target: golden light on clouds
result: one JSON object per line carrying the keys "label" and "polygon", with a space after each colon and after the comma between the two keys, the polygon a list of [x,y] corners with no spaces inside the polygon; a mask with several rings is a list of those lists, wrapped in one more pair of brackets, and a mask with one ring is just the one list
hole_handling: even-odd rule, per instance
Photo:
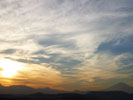
{"label": "golden light on clouds", "polygon": [[57,85],[62,83],[64,79],[61,74],[61,72],[57,70],[52,68],[52,67],[47,64],[37,65],[39,64],[25,64],[24,67],[24,69],[20,71],[17,77],[15,78],[18,78],[22,80],[21,82],[19,81],[15,81],[14,84],[16,83],[17,84],[22,84],[36,88],[47,87],[52,87],[52,88],[56,86]]}
{"label": "golden light on clouds", "polygon": [[13,60],[2,58],[4,59],[0,59],[0,63],[1,73],[2,77],[8,78],[12,78],[16,75],[17,75],[19,70],[22,70],[23,66],[22,68],[22,64],[16,61],[11,61]]}
{"label": "golden light on clouds", "polygon": [[90,83],[106,83],[107,80],[110,84],[114,81],[118,82],[121,80],[124,82],[131,83],[133,84],[132,78],[133,74],[133,52],[132,47],[133,39],[133,23],[132,21],[133,15],[131,11],[132,9],[133,0],[93,0],[27,0],[25,3],[25,0],[0,0],[0,64],[0,84],[5,85],[25,85],[37,88],[46,87],[57,88],[72,89],[74,90],[88,88],[90,89]]}
{"label": "golden light on clouds", "polygon": [[63,82],[63,79],[60,72],[54,69],[47,64],[37,65],[39,64],[32,64],[24,63],[9,59],[5,58],[1,58],[0,61],[0,84],[5,85],[3,86],[18,85],[25,85],[30,86],[35,88],[44,87],[55,87],[55,85],[60,84]]}

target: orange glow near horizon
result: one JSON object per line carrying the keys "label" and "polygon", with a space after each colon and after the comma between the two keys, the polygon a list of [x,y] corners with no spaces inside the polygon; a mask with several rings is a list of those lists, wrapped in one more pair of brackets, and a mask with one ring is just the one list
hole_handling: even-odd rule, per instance
{"label": "orange glow near horizon", "polygon": [[63,90],[63,88],[59,87],[55,87],[55,85],[60,84],[63,82],[63,78],[61,77],[61,73],[58,71],[50,67],[51,66],[43,65],[31,64],[23,63],[13,60],[5,58],[0,58],[0,84],[2,84],[4,86],[21,85],[29,86],[33,88],[44,88],[42,87],[56,88],[58,89],[59,88]]}

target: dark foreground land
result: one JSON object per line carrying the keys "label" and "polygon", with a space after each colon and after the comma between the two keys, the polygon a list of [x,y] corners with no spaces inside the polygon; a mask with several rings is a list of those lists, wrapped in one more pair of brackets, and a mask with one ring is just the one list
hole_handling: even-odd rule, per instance
{"label": "dark foreground land", "polygon": [[107,92],[102,91],[96,92],[92,91],[94,92],[89,92],[85,94],[72,93],[56,94],[50,95],[52,94],[46,94],[38,93],[27,95],[13,95],[1,94],[0,96],[0,100],[133,100],[133,94],[129,94],[124,92],[113,91]]}

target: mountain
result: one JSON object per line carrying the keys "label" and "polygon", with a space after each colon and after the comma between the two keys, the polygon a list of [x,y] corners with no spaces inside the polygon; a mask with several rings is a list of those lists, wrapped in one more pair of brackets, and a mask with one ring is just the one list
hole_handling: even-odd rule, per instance
{"label": "mountain", "polygon": [[83,91],[75,90],[70,93],[72,93],[83,94],[85,94],[89,92],[87,91]]}
{"label": "mountain", "polygon": [[19,85],[12,85],[14,86],[7,87],[7,92],[14,94],[28,94],[36,92],[34,91],[36,90],[32,88],[27,86]]}
{"label": "mountain", "polygon": [[124,83],[118,83],[104,90],[105,91],[123,91],[129,93],[133,93],[133,87],[130,86]]}
{"label": "mountain", "polygon": [[39,92],[47,94],[53,94],[66,93],[66,91],[61,90],[57,90],[53,89],[46,87],[48,88],[43,88],[37,89],[37,92]]}
{"label": "mountain", "polygon": [[32,88],[27,86],[19,85],[15,85],[7,87],[5,87],[1,85],[0,86],[0,94],[28,94],[36,92],[34,91],[36,90]]}
{"label": "mountain", "polygon": [[[19,85],[15,85],[7,87],[5,87],[1,85],[0,86],[0,94],[32,94],[37,93],[52,94],[58,94],[67,93],[69,92],[65,92],[67,91],[53,89],[49,88],[43,88],[35,89],[27,86]],[[108,88],[103,90],[104,91],[121,91],[129,93],[133,93],[133,87],[126,85],[128,84],[122,83],[118,83]],[[85,94],[89,92],[81,91],[73,91],[71,92],[68,93],[74,93],[83,94]]]}
{"label": "mountain", "polygon": [[0,94],[31,94],[41,92],[39,93],[52,94],[65,93],[65,91],[57,90],[48,88],[44,88],[36,89],[26,86],[20,85],[15,85],[7,87],[5,87],[1,85],[0,86]]}

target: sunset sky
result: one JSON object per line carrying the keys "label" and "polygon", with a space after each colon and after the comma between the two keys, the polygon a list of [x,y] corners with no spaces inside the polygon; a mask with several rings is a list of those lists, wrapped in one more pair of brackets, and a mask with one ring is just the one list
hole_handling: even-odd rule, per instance
{"label": "sunset sky", "polygon": [[123,82],[133,86],[133,0],[0,0],[0,84],[5,86],[16,85],[25,85],[30,86],[35,88],[48,87],[56,89],[75,90],[93,90],[102,89],[107,87],[118,82]]}

